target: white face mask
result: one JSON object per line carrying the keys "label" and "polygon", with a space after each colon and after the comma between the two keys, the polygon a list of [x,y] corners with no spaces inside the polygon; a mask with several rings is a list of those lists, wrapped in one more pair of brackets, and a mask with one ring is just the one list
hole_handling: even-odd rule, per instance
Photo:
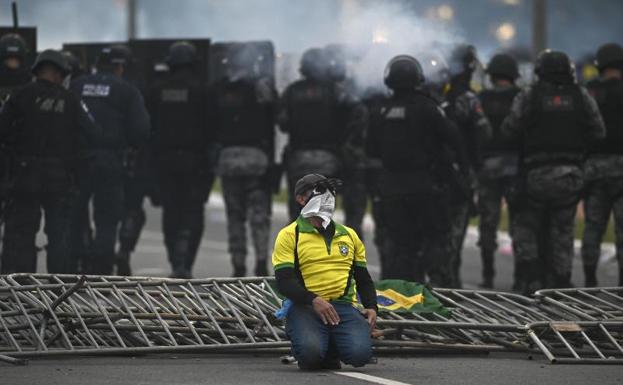
{"label": "white face mask", "polygon": [[322,225],[325,230],[330,223],[335,210],[335,196],[328,190],[324,193],[319,195],[313,196],[301,210],[301,214],[304,218],[319,217],[323,220]]}

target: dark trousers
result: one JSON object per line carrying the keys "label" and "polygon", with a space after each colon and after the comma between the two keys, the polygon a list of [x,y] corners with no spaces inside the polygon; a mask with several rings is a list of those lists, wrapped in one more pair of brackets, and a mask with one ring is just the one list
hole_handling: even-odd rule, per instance
{"label": "dark trousers", "polygon": [[69,249],[70,223],[72,208],[73,194],[67,192],[57,193],[25,193],[21,192],[15,194],[11,199],[6,211],[4,242],[1,265],[1,274],[7,274],[25,272],[36,272],[37,252],[35,242],[36,235],[40,228],[42,211],[45,219],[45,226],[44,230],[47,236],[47,267],[48,273],[57,274],[66,274],[75,273],[76,266]]}
{"label": "dark trousers", "polygon": [[93,213],[93,220],[95,227],[95,232],[87,264],[87,273],[106,275],[112,274],[117,234],[124,203],[123,172],[120,161],[112,158],[110,163],[106,164],[99,162],[93,165],[81,184],[80,194],[74,215],[75,221],[72,232],[72,243],[74,248],[80,248],[84,234],[84,218],[84,212],[89,210],[89,205],[92,201]]}
{"label": "dark trousers", "polygon": [[143,203],[146,192],[146,182],[138,178],[125,176],[124,187],[125,196],[122,217],[119,232],[119,246],[122,251],[130,253],[133,252],[138,242],[142,230],[146,220],[146,215],[143,207]]}
{"label": "dark trousers", "polygon": [[214,179],[214,174],[200,174],[198,161],[193,154],[180,153],[178,157],[173,153],[160,162],[159,171],[160,190],[162,202],[162,223],[165,245],[172,268],[177,272],[185,271],[190,272],[194,263],[202,237],[204,225],[204,206],[208,198]]}
{"label": "dark trousers", "polygon": [[429,252],[436,236],[439,232],[439,217],[441,213],[438,202],[430,193],[415,193],[414,194],[383,197],[383,204],[387,234],[390,238],[393,250],[388,262],[383,264],[389,270],[382,273],[383,278],[390,279],[400,279],[419,282],[425,282],[425,277],[433,262],[430,258]]}
{"label": "dark trousers", "polygon": [[332,303],[340,318],[339,324],[334,326],[324,324],[310,305],[293,305],[287,314],[286,331],[292,343],[293,353],[298,362],[299,368],[307,370],[322,369],[327,359],[334,356],[346,364],[358,367],[363,366],[369,362],[372,356],[372,344],[369,325],[361,313],[350,304],[338,303]]}

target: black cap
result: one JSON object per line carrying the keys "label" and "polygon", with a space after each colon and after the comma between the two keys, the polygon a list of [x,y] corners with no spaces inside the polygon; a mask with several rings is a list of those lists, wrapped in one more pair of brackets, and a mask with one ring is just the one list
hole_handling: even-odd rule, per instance
{"label": "black cap", "polygon": [[106,65],[127,65],[131,58],[131,51],[126,46],[120,45],[114,45],[112,46],[103,48],[100,53],[97,60],[97,66]]}
{"label": "black cap", "polygon": [[70,74],[71,70],[64,55],[59,51],[51,49],[47,49],[40,53],[37,57],[31,69],[33,73],[36,73],[39,67],[44,63],[49,63],[54,65],[61,71],[63,75]]}
{"label": "black cap", "polygon": [[307,191],[312,189],[318,186],[324,186],[334,190],[342,185],[341,180],[333,178],[326,178],[325,176],[318,174],[308,174],[296,181],[294,192],[295,196],[302,195]]}

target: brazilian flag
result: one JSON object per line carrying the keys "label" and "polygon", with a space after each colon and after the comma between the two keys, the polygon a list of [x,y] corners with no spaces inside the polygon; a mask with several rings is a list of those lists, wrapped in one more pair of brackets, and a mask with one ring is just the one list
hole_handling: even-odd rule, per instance
{"label": "brazilian flag", "polygon": [[411,313],[426,314],[437,313],[444,316],[448,316],[450,312],[425,286],[417,283],[401,280],[380,280],[375,283],[377,298],[377,304],[380,311],[390,311],[398,313]]}

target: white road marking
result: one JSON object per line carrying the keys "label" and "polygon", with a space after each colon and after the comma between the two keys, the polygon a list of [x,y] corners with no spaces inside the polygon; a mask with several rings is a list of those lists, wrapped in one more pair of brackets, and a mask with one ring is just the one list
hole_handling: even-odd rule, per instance
{"label": "white road marking", "polygon": [[335,374],[341,375],[365,381],[383,385],[411,385],[406,383],[369,375],[357,372],[342,372],[344,371],[337,372],[336,370]]}

